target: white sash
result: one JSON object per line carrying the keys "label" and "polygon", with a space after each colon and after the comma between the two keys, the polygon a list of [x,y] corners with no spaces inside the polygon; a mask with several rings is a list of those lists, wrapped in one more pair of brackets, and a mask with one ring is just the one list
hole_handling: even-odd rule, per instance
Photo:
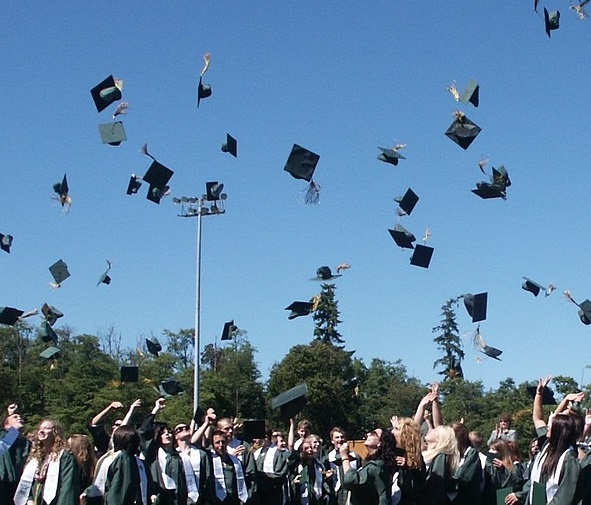
{"label": "white sash", "polygon": [[269,447],[264,456],[263,465],[263,472],[268,475],[275,475],[274,466],[274,459],[277,452],[277,446],[272,446],[274,447]]}
{"label": "white sash", "polygon": [[[212,456],[213,467],[216,489],[216,495],[219,500],[222,501],[226,498],[227,494],[226,485],[224,476],[223,465],[220,456],[214,453]],[[229,455],[229,456],[233,463],[237,482],[238,494],[239,498],[242,503],[246,502],[248,498],[248,493],[245,482],[244,473],[240,461],[234,455]]]}
{"label": "white sash", "polygon": [[188,496],[193,502],[197,502],[199,497],[200,473],[200,455],[199,451],[190,448],[188,452],[183,452],[179,451],[183,463],[183,467],[187,484]]}
{"label": "white sash", "polygon": [[53,501],[57,494],[57,490],[59,478],[60,461],[63,451],[60,451],[56,458],[50,461],[48,465],[45,481],[43,488],[43,500],[48,504]]}
{"label": "white sash", "polygon": [[165,473],[166,466],[167,452],[162,448],[158,448],[158,461],[159,467],[161,474],[162,479],[165,489],[170,490],[176,490],[177,488],[176,484],[172,478]]}
{"label": "white sash", "polygon": [[144,463],[140,458],[136,456],[136,460],[138,467],[140,480],[141,494],[143,505],[149,505],[148,494],[148,482],[146,469]]}
{"label": "white sash", "polygon": [[[314,460],[314,470],[315,474],[314,483],[314,487],[313,489],[315,497],[319,500],[322,495],[322,474],[321,467],[320,463],[316,460]],[[309,505],[309,486],[305,485],[301,491],[301,501],[302,505]],[[298,464],[298,474],[302,475],[301,474],[304,469],[304,465]]]}
{"label": "white sash", "polygon": [[[547,481],[545,485],[547,502],[551,501],[555,494],[559,486],[559,481],[565,458],[568,453],[574,449],[571,447],[564,452],[559,459],[556,469]],[[545,460],[546,460],[549,445],[545,445],[542,451],[533,463],[530,478],[532,482],[540,483],[541,469]],[[533,494],[532,489],[530,489],[529,496],[529,503],[533,504]]]}
{"label": "white sash", "polygon": [[31,459],[26,465],[23,472],[17,488],[16,492],[14,496],[14,501],[15,505],[24,505],[27,503],[30,492],[31,487],[33,482],[38,465],[38,461],[35,459]]}
{"label": "white sash", "polygon": [[106,479],[108,470],[109,467],[117,455],[119,455],[119,451],[115,452],[109,451],[98,460],[97,464],[93,484],[89,487],[86,493],[88,497],[104,496]]}

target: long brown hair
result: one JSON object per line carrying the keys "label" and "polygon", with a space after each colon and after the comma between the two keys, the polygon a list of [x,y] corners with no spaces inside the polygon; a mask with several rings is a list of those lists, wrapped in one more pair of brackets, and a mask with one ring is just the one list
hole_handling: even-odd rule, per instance
{"label": "long brown hair", "polygon": [[421,469],[423,465],[422,448],[422,443],[420,431],[412,419],[406,417],[404,418],[399,418],[398,423],[400,432],[399,435],[400,440],[397,446],[405,451],[406,467],[413,469]]}
{"label": "long brown hair", "polygon": [[582,432],[584,427],[582,417],[572,411],[567,414],[561,414],[554,416],[552,422],[548,439],[548,445],[547,456],[541,468],[541,475],[548,478],[555,472],[559,460],[563,453],[571,447],[575,447],[578,438]]}
{"label": "long brown hair", "polygon": [[73,434],[68,440],[71,451],[80,467],[82,471],[82,475],[85,483],[92,483],[92,479],[97,459],[96,456],[93,445],[87,435],[81,434]]}
{"label": "long brown hair", "polygon": [[496,459],[498,459],[502,461],[504,467],[511,471],[514,461],[511,455],[510,450],[506,441],[499,439],[490,444],[489,450],[489,454],[492,454],[496,453],[497,455]]}
{"label": "long brown hair", "polygon": [[[36,459],[40,464],[48,457],[55,461],[62,450],[69,447],[65,438],[64,429],[61,424],[56,421],[49,419],[43,419],[40,423],[35,434],[29,459]],[[51,423],[52,427],[52,432],[54,439],[52,446],[50,448],[46,448],[44,444],[38,439],[38,433],[39,427],[44,423]]]}

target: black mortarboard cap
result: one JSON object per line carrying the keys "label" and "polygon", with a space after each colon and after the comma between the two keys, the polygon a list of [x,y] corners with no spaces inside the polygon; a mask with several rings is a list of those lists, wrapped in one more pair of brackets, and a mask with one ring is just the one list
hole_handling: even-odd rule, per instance
{"label": "black mortarboard cap", "polygon": [[395,199],[401,209],[408,215],[410,215],[415,206],[419,200],[419,198],[410,187],[409,187],[403,196]]}
{"label": "black mortarboard cap", "polygon": [[474,123],[472,121],[462,114],[457,116],[444,134],[465,150],[469,147],[481,131],[481,128]]}
{"label": "black mortarboard cap", "polygon": [[503,351],[500,350],[496,348],[486,345],[479,351],[490,357],[497,360],[501,361],[499,357],[502,353]]}
{"label": "black mortarboard cap", "polygon": [[410,259],[410,264],[418,267],[428,268],[434,251],[434,248],[425,245],[417,244]]}
{"label": "black mortarboard cap", "polygon": [[108,267],[100,276],[98,280],[96,285],[97,287],[102,283],[108,285],[111,283],[112,278],[108,275],[111,269],[112,265],[110,261],[107,261],[108,265]]}
{"label": "black mortarboard cap", "polygon": [[462,95],[459,100],[461,102],[465,104],[472,103],[477,108],[479,104],[479,85],[475,80],[471,79],[468,83]]}
{"label": "black mortarboard cap", "polygon": [[211,86],[208,84],[203,84],[201,75],[200,78],[198,86],[198,94],[197,107],[199,107],[201,99],[204,99],[210,97],[212,93]]}
{"label": "black mortarboard cap", "polygon": [[318,280],[329,280],[340,277],[342,275],[340,274],[333,275],[329,266],[322,266],[317,269],[316,274]]}
{"label": "black mortarboard cap", "polygon": [[482,181],[477,183],[477,188],[470,190],[475,194],[481,198],[484,199],[501,198],[506,199],[506,194],[504,188],[500,186]]}
{"label": "black mortarboard cap", "polygon": [[281,408],[281,416],[285,419],[292,418],[303,409],[308,391],[307,384],[303,383],[272,398],[272,409]]}
{"label": "black mortarboard cap", "polygon": [[139,367],[135,366],[120,366],[120,382],[139,382]]}
{"label": "black mortarboard cap", "polygon": [[216,181],[212,181],[210,182],[206,182],[206,199],[209,201],[217,201],[221,199],[222,193],[224,186]]}
{"label": "black mortarboard cap", "polygon": [[544,16],[545,30],[548,37],[551,37],[551,31],[556,30],[559,28],[560,11],[549,12],[545,7],[544,9]]}
{"label": "black mortarboard cap", "polygon": [[178,395],[185,392],[182,386],[179,381],[173,378],[169,378],[161,382],[158,391],[161,395],[166,398]]}
{"label": "black mortarboard cap", "polygon": [[[553,392],[550,388],[546,387],[543,391],[542,398],[542,405],[557,405],[556,398],[555,400]],[[537,390],[537,386],[527,386],[527,391],[529,395],[533,398],[535,398]]]}
{"label": "black mortarboard cap", "polygon": [[237,157],[237,140],[234,138],[229,134],[227,134],[227,138],[226,143],[222,144],[221,149],[223,152],[227,152],[231,154],[232,156]]}
{"label": "black mortarboard cap", "polygon": [[95,105],[99,113],[112,103],[121,99],[122,97],[121,91],[118,87],[113,76],[111,75],[106,79],[90,90]]}
{"label": "black mortarboard cap", "polygon": [[406,159],[398,150],[379,147],[377,148],[382,151],[380,155],[378,155],[377,159],[384,162],[389,163],[395,166],[397,166],[400,159]]}
{"label": "black mortarboard cap", "polygon": [[172,176],[174,172],[160,163],[154,160],[143,177],[142,179],[149,184],[157,188],[164,189]]}
{"label": "black mortarboard cap", "polygon": [[70,277],[70,274],[68,270],[67,264],[61,259],[49,267],[49,270],[54,279],[55,283],[59,286],[63,281]]}
{"label": "black mortarboard cap", "polygon": [[243,430],[242,434],[243,438],[247,441],[251,441],[257,439],[264,439],[266,435],[266,427],[264,419],[250,419],[243,422]]}
{"label": "black mortarboard cap", "polygon": [[524,276],[524,281],[522,284],[522,289],[531,292],[536,298],[541,290],[544,291],[547,289],[545,288],[539,284],[525,277]]}
{"label": "black mortarboard cap", "polygon": [[512,185],[507,171],[503,164],[496,168],[492,167],[492,184],[501,187],[504,191],[508,187]]}
{"label": "black mortarboard cap", "polygon": [[0,307],[0,324],[3,324],[11,326],[15,325],[18,321],[20,317],[24,312],[24,311],[15,308],[7,307]]}
{"label": "black mortarboard cap", "polygon": [[41,309],[43,315],[47,322],[52,326],[54,325],[56,321],[64,315],[62,312],[53,306],[51,306],[46,303],[45,302]]}
{"label": "black mortarboard cap", "polygon": [[39,328],[39,335],[42,339],[44,343],[53,342],[57,345],[58,339],[57,334],[48,321],[43,321]]}
{"label": "black mortarboard cap", "polygon": [[39,354],[40,357],[47,359],[57,359],[61,351],[58,347],[51,346],[46,349]]}
{"label": "black mortarboard cap", "polygon": [[393,239],[398,246],[404,248],[414,249],[413,241],[416,241],[416,237],[402,226],[400,224],[396,224],[393,230],[391,229],[388,230]]}
{"label": "black mortarboard cap", "polygon": [[578,314],[582,323],[586,325],[591,325],[591,300],[587,299],[578,305],[579,309]]}
{"label": "black mortarboard cap", "polygon": [[313,175],[319,160],[320,156],[296,144],[294,144],[284,168],[284,170],[291,174],[295,179],[302,179],[308,182],[312,180]]}
{"label": "black mortarboard cap", "polygon": [[140,188],[142,184],[141,179],[140,177],[134,174],[132,174],[128,185],[127,192],[128,195],[136,194]]}
{"label": "black mortarboard cap", "polygon": [[120,145],[122,141],[126,141],[127,139],[123,124],[121,121],[115,121],[117,122],[106,123],[98,125],[99,133],[103,144],[107,144],[111,145],[116,146]]}
{"label": "black mortarboard cap", "polygon": [[487,292],[483,292],[475,295],[470,293],[463,296],[463,301],[468,313],[472,318],[472,322],[477,322],[482,321],[486,319],[487,305]]}
{"label": "black mortarboard cap", "polygon": [[148,352],[153,355],[157,357],[159,356],[159,352],[162,351],[162,347],[160,343],[156,337],[145,338],[145,340]]}
{"label": "black mortarboard cap", "polygon": [[224,323],[221,339],[222,341],[227,340],[231,340],[236,333],[238,329],[234,324],[234,320],[229,321]]}
{"label": "black mortarboard cap", "polygon": [[4,250],[5,252],[10,253],[10,249],[13,241],[13,236],[11,235],[5,235],[0,233],[0,249]]}
{"label": "black mortarboard cap", "polygon": [[54,183],[53,188],[54,192],[59,195],[59,199],[63,207],[66,204],[69,192],[69,186],[67,180],[67,176],[65,173],[61,183]]}
{"label": "black mortarboard cap", "polygon": [[284,309],[292,312],[288,315],[288,319],[291,320],[301,316],[306,316],[310,314],[312,310],[313,306],[312,302],[295,301]]}

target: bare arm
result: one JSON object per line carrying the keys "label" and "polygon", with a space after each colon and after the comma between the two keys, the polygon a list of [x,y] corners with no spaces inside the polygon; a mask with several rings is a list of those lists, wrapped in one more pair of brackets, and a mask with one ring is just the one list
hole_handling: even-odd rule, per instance
{"label": "bare arm", "polygon": [[132,403],[122,422],[122,425],[129,425],[130,423],[131,418],[135,409],[139,408],[142,404],[140,399],[138,399]]}
{"label": "bare arm", "polygon": [[191,443],[194,444],[201,442],[204,436],[207,437],[211,428],[217,417],[213,408],[208,408],[202,424],[193,434],[191,438]]}
{"label": "bare arm", "polygon": [[443,419],[440,406],[438,401],[439,391],[439,383],[433,383],[431,392],[434,396],[432,403],[432,412],[433,426],[436,427],[443,425]]}
{"label": "bare arm", "polygon": [[92,418],[91,422],[91,426],[95,426],[101,423],[103,419],[108,413],[109,411],[123,408],[122,402],[114,401],[112,403]]}
{"label": "bare arm", "polygon": [[414,420],[416,425],[420,428],[422,424],[426,408],[434,399],[436,395],[431,391],[424,397],[420,401],[414,416]]}
{"label": "bare arm", "polygon": [[289,427],[287,443],[288,447],[289,450],[293,450],[294,446],[295,438],[295,433],[294,422],[293,418],[290,418],[289,423]]}
{"label": "bare arm", "polygon": [[535,428],[537,429],[546,427],[547,425],[543,415],[543,393],[551,379],[551,375],[549,375],[544,378],[539,380],[534,399],[533,406],[533,411],[532,416]]}

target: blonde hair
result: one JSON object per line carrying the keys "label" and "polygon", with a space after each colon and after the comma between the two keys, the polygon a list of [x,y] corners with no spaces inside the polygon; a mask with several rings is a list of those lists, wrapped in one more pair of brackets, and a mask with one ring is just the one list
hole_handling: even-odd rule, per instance
{"label": "blonde hair", "polygon": [[62,450],[68,448],[68,445],[65,436],[63,427],[56,421],[49,419],[45,419],[40,422],[37,431],[41,425],[46,422],[52,424],[52,432],[54,439],[52,447],[46,448],[44,444],[38,440],[37,432],[35,434],[29,459],[35,459],[41,463],[49,456],[53,460],[55,461]]}
{"label": "blonde hair", "polygon": [[458,467],[460,457],[456,437],[453,428],[446,426],[439,426],[433,429],[436,432],[437,440],[434,447],[423,452],[423,458],[426,464],[430,464],[435,457],[440,454],[444,454],[448,456],[448,467],[453,474]]}
{"label": "blonde hair", "polygon": [[421,450],[422,444],[420,431],[413,419],[412,419],[406,417],[397,419],[400,431],[400,440],[397,445],[406,452],[406,465],[412,469],[421,469],[423,464],[423,459]]}

